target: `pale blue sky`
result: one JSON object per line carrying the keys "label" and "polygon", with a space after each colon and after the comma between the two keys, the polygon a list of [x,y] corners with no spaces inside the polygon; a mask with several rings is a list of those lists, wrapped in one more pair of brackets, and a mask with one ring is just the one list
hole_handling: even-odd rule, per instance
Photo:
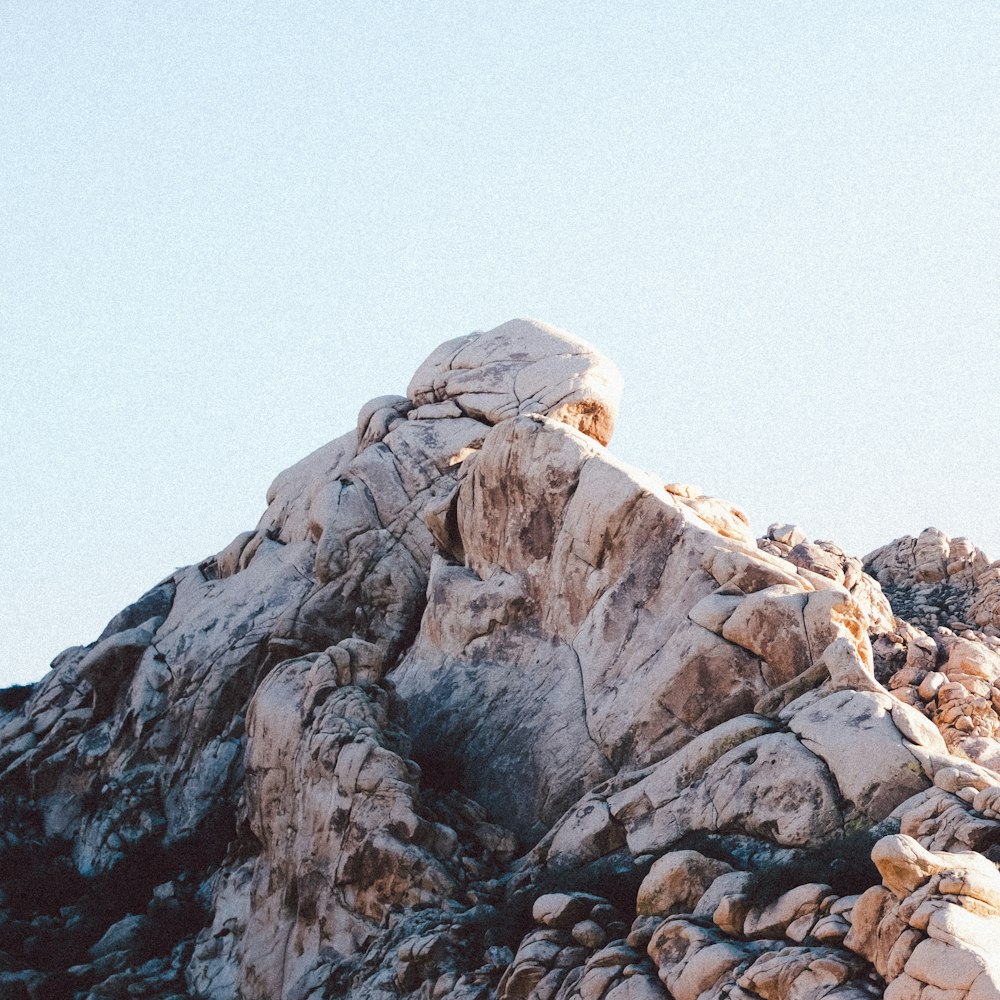
{"label": "pale blue sky", "polygon": [[0,466],[7,514],[0,523],[0,685],[38,677],[61,647],[92,640],[111,615],[176,566],[202,559],[258,520],[266,487],[278,471],[353,425],[359,405],[376,394],[403,391],[414,368],[440,340],[526,314],[589,338],[619,363],[627,384],[614,452],[668,480],[692,482],[745,508],[756,526],[789,519],[858,553],[932,523],[1000,555],[999,170],[1000,158],[1000,7],[994,3],[274,3],[76,3],[24,0],[0,8]]}

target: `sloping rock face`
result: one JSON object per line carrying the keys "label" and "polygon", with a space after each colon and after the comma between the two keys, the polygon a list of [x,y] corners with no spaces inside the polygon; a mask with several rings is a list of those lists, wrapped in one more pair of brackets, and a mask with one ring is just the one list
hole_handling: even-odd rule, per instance
{"label": "sloping rock face", "polygon": [[1000,772],[1000,661],[993,565],[966,543],[926,532],[859,559],[780,523],[758,540],[738,508],[626,467],[607,453],[622,385],[614,366],[586,344],[540,323],[521,320],[445,343],[419,367],[405,396],[380,396],[362,408],[356,427],[276,478],[261,523],[200,564],[177,572],[114,618],[95,643],[66,651],[21,704],[12,692],[0,701],[0,996],[266,998],[528,998],[568,1000],[1000,997]]}

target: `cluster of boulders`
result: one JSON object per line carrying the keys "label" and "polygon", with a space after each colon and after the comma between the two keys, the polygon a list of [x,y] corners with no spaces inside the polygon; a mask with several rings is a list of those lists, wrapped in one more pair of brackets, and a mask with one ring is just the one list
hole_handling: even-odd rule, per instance
{"label": "cluster of boulders", "polygon": [[[362,408],[356,428],[278,476],[260,523],[201,564],[177,571],[112,620],[96,642],[66,651],[25,699],[0,699],[0,996],[43,998],[155,996],[389,1000],[807,1000],[863,998],[977,1000],[1000,996],[1000,881],[1000,566],[963,541],[927,531],[859,559],[781,523],[757,539],[740,509],[627,467],[607,453],[621,386],[614,366],[570,335],[531,321],[516,321],[442,345],[418,370],[405,396],[380,396]],[[59,887],[32,900],[28,885]]]}
{"label": "cluster of boulders", "polygon": [[981,631],[992,637],[1000,636],[1000,560],[990,561],[984,552],[964,538],[950,538],[936,528],[927,528],[916,537],[904,536],[868,554],[864,559],[865,570],[883,587],[900,617],[929,630],[942,626],[960,633]]}
{"label": "cluster of boulders", "polygon": [[918,635],[913,645],[922,655],[910,657],[907,664],[889,679],[889,686],[896,696],[924,712],[939,728],[949,748],[970,759],[996,768],[1000,767],[997,740],[1000,734],[1000,640],[978,641],[943,633],[939,629],[928,642],[928,636]]}
{"label": "cluster of boulders", "polygon": [[964,997],[968,1000],[994,1000],[1000,996],[1000,950],[997,946],[996,924],[1000,916],[1000,878],[995,865],[976,853],[931,853],[910,837],[898,835],[878,841],[872,856],[882,875],[883,885],[870,888],[858,899],[852,911],[852,929],[844,943],[871,962],[878,974],[890,985],[885,994],[893,1000],[929,1000],[946,996]]}
{"label": "cluster of boulders", "polygon": [[[655,978],[655,972],[642,952],[632,947],[626,939],[629,927],[615,907],[602,897],[584,893],[550,893],[539,896],[534,903],[531,915],[540,927],[524,936],[498,987],[497,996],[513,1000],[530,996],[548,1000],[557,996],[563,998],[611,994],[615,986],[633,975]],[[619,989],[618,996],[626,995]]]}
{"label": "cluster of boulders", "polygon": [[[868,998],[882,996],[912,1000],[958,996],[980,1000],[997,997],[1000,953],[996,945],[996,921],[1000,914],[1000,879],[995,866],[977,853],[929,852],[911,837],[896,834],[877,839],[871,854],[881,881],[860,893],[840,896],[824,883],[804,883],[775,896],[766,872],[747,872],[689,849],[667,853],[655,863],[638,891],[638,914],[627,931],[607,901],[580,892],[539,896],[532,913],[539,927],[525,936],[499,986],[498,997],[546,1000],[581,997],[614,1000],[723,997],[741,1000],[803,998]],[[616,929],[622,937],[607,940]],[[603,925],[593,918],[605,914]]]}
{"label": "cluster of boulders", "polygon": [[[4,871],[0,878],[0,996],[16,1000],[39,997],[54,1000],[80,995],[100,997],[159,997],[187,995],[186,977],[194,936],[205,920],[204,881],[212,871],[191,853],[181,863],[155,850],[145,850],[102,876],[85,878],[75,869],[67,843],[40,839],[28,833],[20,837],[7,829],[3,851]],[[178,876],[159,882],[164,873],[180,869]]]}

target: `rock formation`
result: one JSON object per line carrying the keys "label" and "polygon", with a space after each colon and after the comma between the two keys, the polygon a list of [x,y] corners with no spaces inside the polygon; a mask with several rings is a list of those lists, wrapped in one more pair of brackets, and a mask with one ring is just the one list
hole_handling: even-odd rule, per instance
{"label": "rock formation", "polygon": [[418,369],[405,396],[380,396],[362,408],[356,427],[276,478],[261,522],[202,563],[174,573],[114,618],[94,643],[61,653],[43,682],[0,698],[0,997],[158,997],[412,1000],[821,1000],[886,996],[889,1000],[1000,999],[1000,568],[967,542],[929,530],[859,558],[779,523],[757,540],[740,509],[626,467],[608,452],[621,386],[614,366],[574,337],[532,321],[516,321],[443,344]]}

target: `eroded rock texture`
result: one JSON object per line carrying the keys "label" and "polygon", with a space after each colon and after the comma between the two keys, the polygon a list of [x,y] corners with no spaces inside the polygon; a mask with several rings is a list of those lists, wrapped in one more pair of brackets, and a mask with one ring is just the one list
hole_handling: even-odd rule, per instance
{"label": "eroded rock texture", "polygon": [[34,690],[0,701],[0,995],[13,997],[400,998],[651,1000],[1000,997],[1000,653],[997,566],[967,543],[927,531],[859,559],[781,523],[756,540],[740,509],[626,467],[607,452],[622,386],[614,366],[576,338],[533,321],[515,321],[442,344],[418,369],[405,396],[380,396],[362,408],[356,427],[277,477],[260,524],[199,565],[180,570],[115,617],[95,643],[65,651]]}

